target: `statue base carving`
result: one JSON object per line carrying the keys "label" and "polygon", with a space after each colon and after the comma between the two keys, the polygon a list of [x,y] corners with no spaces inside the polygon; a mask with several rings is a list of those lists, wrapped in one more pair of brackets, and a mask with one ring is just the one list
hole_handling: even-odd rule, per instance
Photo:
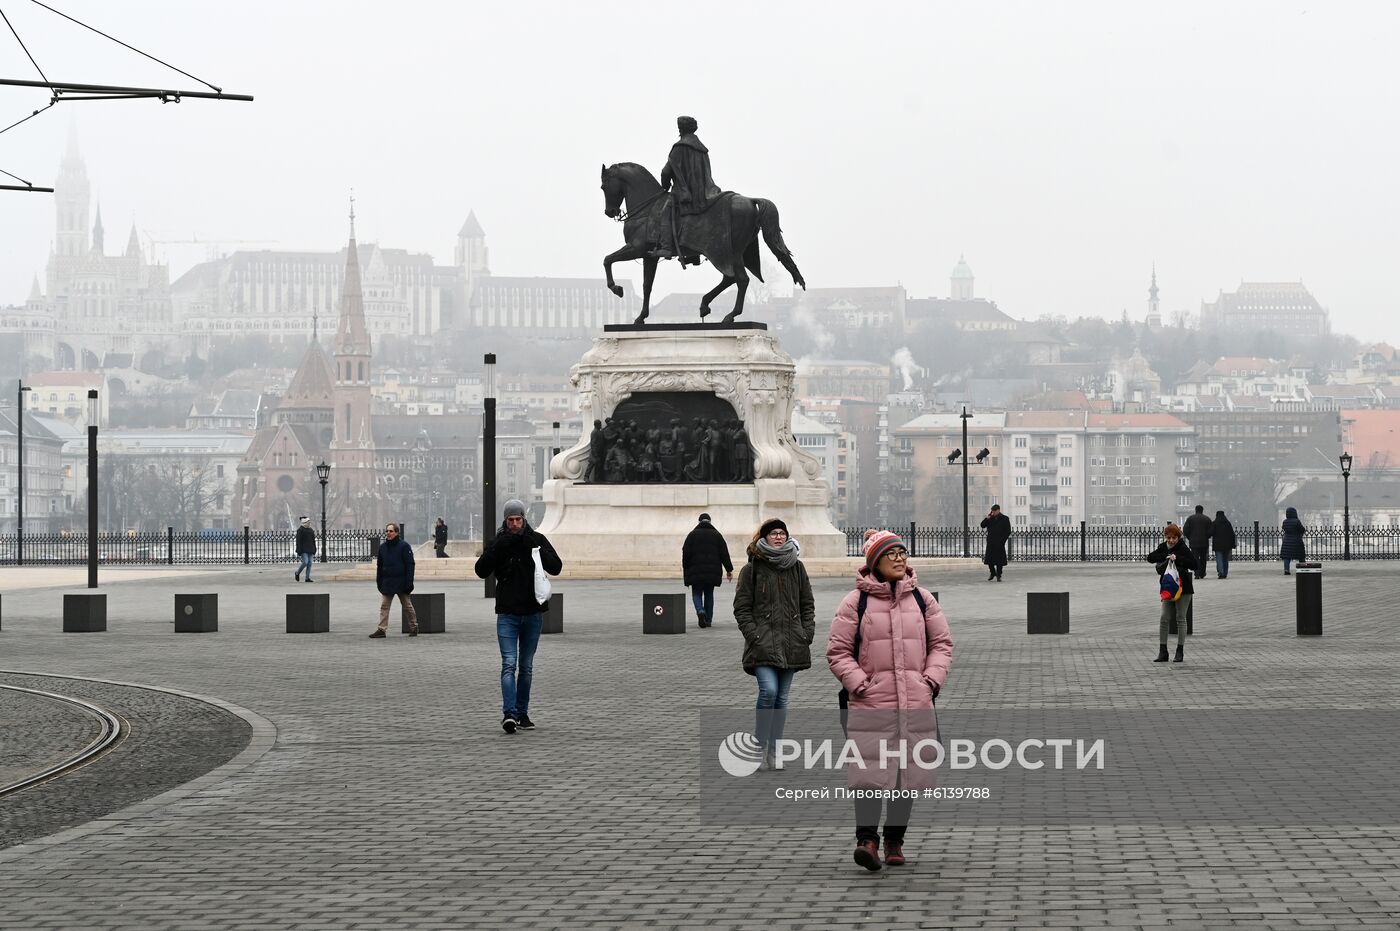
{"label": "statue base carving", "polygon": [[845,537],[831,522],[828,509],[830,495],[817,460],[797,446],[791,432],[795,364],[773,336],[760,328],[711,326],[691,328],[640,327],[635,330],[609,329],[570,371],[586,425],[608,419],[624,400],[691,393],[727,403],[744,425],[752,451],[751,483],[621,483],[585,482],[590,451],[587,427],[578,444],[553,458],[543,492],[545,515],[540,526],[566,563],[615,564],[619,575],[662,564],[674,565],[679,579],[681,545],[704,511],[727,539],[736,568],[744,562],[746,545],[763,519],[783,518],[806,559],[845,559]]}

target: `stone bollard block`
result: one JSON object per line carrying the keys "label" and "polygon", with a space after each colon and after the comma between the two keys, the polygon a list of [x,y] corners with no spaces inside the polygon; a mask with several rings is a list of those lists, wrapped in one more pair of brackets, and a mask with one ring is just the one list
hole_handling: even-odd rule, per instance
{"label": "stone bollard block", "polygon": [[203,593],[201,594],[176,594],[174,598],[175,610],[174,629],[176,633],[185,632],[201,633],[206,632],[218,632],[218,599],[216,593]]}
{"label": "stone bollard block", "polygon": [[544,614],[544,620],[542,630],[542,634],[563,634],[563,618],[564,614],[563,601],[563,593],[552,593]]}
{"label": "stone bollard block", "polygon": [[643,594],[643,634],[683,634],[686,630],[686,601],[688,597],[686,593],[674,594]]}
{"label": "stone bollard block", "polygon": [[[420,593],[416,592],[409,595],[413,605],[420,634],[445,633],[445,593]],[[409,626],[406,619],[401,618],[401,633],[409,633]]]}
{"label": "stone bollard block", "polygon": [[329,632],[329,593],[290,594],[286,594],[286,633],[320,633]]}
{"label": "stone bollard block", "polygon": [[63,611],[63,632],[105,632],[107,628],[106,594],[81,593],[81,594],[64,594]]}
{"label": "stone bollard block", "polygon": [[1027,597],[1028,634],[1069,634],[1069,592],[1028,592]]}

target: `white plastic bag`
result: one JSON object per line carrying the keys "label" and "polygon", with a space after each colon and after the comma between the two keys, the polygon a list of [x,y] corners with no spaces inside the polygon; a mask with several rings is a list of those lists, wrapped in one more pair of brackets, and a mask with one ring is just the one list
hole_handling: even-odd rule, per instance
{"label": "white plastic bag", "polygon": [[536,547],[531,550],[534,567],[534,591],[536,602],[541,605],[547,604],[550,600],[552,589],[551,582],[543,567],[541,559],[541,547]]}

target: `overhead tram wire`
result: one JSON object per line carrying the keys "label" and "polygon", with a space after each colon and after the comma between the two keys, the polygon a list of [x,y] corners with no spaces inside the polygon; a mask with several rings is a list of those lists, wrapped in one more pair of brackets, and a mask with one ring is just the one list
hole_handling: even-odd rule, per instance
{"label": "overhead tram wire", "polygon": [[[36,187],[25,179],[0,168],[0,173],[21,182],[24,186],[8,185],[0,185],[0,190],[10,190],[24,192],[53,193],[53,188]],[[0,15],[29,59],[45,82],[49,81],[47,77],[2,9],[0,9]],[[31,119],[55,104],[52,100],[46,107],[34,111],[28,116],[0,130],[3,133]]]}
{"label": "overhead tram wire", "polygon": [[[38,0],[31,0],[37,5],[73,23],[209,88],[212,92],[91,84],[67,83],[50,81],[2,10],[0,15],[43,80],[31,81],[0,78],[0,86],[43,87],[51,92],[50,103],[0,130],[0,135],[22,124],[62,101],[102,100],[154,98],[164,103],[179,103],[185,97],[246,101],[250,102],[254,99],[251,95],[225,94],[221,88],[52,7]],[[34,186],[26,181],[24,186],[0,185],[0,191],[13,191],[54,193],[52,188]],[[25,180],[0,169],[3,174],[20,181]]]}
{"label": "overhead tram wire", "polygon": [[204,85],[222,96],[222,89],[212,84],[128,44],[98,29],[51,7],[39,0],[31,0],[37,5],[57,15],[110,40],[122,46]]}

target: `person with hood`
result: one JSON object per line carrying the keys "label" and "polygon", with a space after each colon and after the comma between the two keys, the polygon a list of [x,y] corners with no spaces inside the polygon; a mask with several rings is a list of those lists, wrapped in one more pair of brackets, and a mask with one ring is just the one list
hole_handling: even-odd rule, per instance
{"label": "person with hood", "polygon": [[1196,566],[1192,550],[1182,538],[1181,527],[1170,521],[1164,528],[1164,542],[1143,558],[1153,564],[1160,578],[1167,570],[1168,566],[1174,563],[1180,578],[1181,592],[1178,600],[1162,600],[1159,621],[1159,653],[1153,662],[1167,662],[1170,625],[1175,619],[1177,630],[1177,643],[1174,662],[1184,662],[1184,646],[1187,633],[1187,617],[1194,593],[1193,582]]}
{"label": "person with hood", "polygon": [[510,499],[504,504],[502,525],[474,565],[477,577],[484,579],[494,574],[496,581],[495,603],[498,644],[501,656],[502,730],[513,735],[517,729],[533,730],[536,726],[528,715],[533,679],[533,663],[542,631],[544,606],[536,598],[534,549],[539,548],[541,568],[549,575],[558,575],[562,568],[562,561],[546,537],[534,529],[525,519],[525,504],[517,499]]}
{"label": "person with hood", "polygon": [[315,532],[311,525],[311,517],[301,515],[296,533],[295,543],[296,553],[299,558],[299,565],[293,577],[300,582],[302,571],[306,573],[305,582],[309,583],[313,581],[311,575],[314,557],[317,552],[317,544]]}
{"label": "person with hood", "polygon": [[[914,746],[920,741],[938,739],[934,702],[947,680],[953,658],[953,643],[946,619],[931,592],[919,586],[903,541],[891,531],[867,530],[864,551],[866,563],[857,573],[855,589],[844,597],[832,622],[826,653],[828,666],[849,694],[848,739],[854,742],[865,765],[848,767],[848,784],[853,788],[884,790],[919,790],[933,788],[933,770],[893,760],[887,763],[880,752],[882,740],[885,747]],[[854,861],[872,872],[880,869],[879,847],[882,798],[855,799],[856,843]],[[904,865],[903,844],[913,803],[912,798],[889,798],[884,824],[885,866]]]}
{"label": "person with hood", "polygon": [[1286,510],[1286,516],[1281,526],[1282,538],[1280,552],[1280,556],[1283,561],[1285,575],[1291,575],[1290,568],[1291,561],[1302,561],[1306,559],[1306,550],[1303,538],[1307,530],[1300,520],[1296,508],[1289,506]]}
{"label": "person with hood", "polygon": [[988,581],[1001,581],[1003,569],[1008,561],[1006,545],[1011,533],[1011,523],[1008,517],[1002,513],[999,505],[993,504],[988,515],[980,522],[980,527],[987,531],[986,547],[983,561],[989,568]]}
{"label": "person with hood", "polygon": [[709,628],[713,622],[715,587],[721,584],[723,576],[733,582],[733,567],[724,536],[713,526],[709,513],[701,513],[697,525],[688,535],[683,545],[682,560],[684,583],[691,590],[700,628]]}
{"label": "person with hood", "polygon": [[1211,544],[1215,557],[1218,579],[1228,578],[1229,564],[1232,553],[1237,544],[1237,539],[1232,525],[1226,516],[1224,510],[1218,510],[1212,523]]}
{"label": "person with hood", "polygon": [[434,542],[436,558],[447,558],[446,548],[449,540],[449,533],[448,528],[443,518],[438,517],[434,529]]}
{"label": "person with hood", "polygon": [[745,673],[755,676],[758,687],[756,707],[756,735],[767,767],[778,740],[782,739],[789,691],[796,672],[811,667],[810,647],[815,635],[815,604],[812,587],[795,541],[790,538],[784,521],[772,517],[760,525],[747,549],[748,561],[740,572],[733,604],[734,615],[745,642],[741,663]]}
{"label": "person with hood", "polygon": [[399,599],[403,616],[409,625],[408,637],[418,636],[416,613],[410,596],[414,587],[415,562],[412,547],[402,539],[397,524],[390,523],[385,526],[385,537],[379,548],[376,567],[376,577],[377,587],[382,597],[378,625],[375,631],[369,635],[371,639],[386,638],[390,609],[395,598]]}
{"label": "person with hood", "polygon": [[1210,541],[1212,536],[1212,522],[1204,513],[1203,505],[1196,505],[1194,514],[1187,518],[1182,527],[1183,533],[1191,550],[1196,563],[1195,578],[1202,579],[1208,562]]}

